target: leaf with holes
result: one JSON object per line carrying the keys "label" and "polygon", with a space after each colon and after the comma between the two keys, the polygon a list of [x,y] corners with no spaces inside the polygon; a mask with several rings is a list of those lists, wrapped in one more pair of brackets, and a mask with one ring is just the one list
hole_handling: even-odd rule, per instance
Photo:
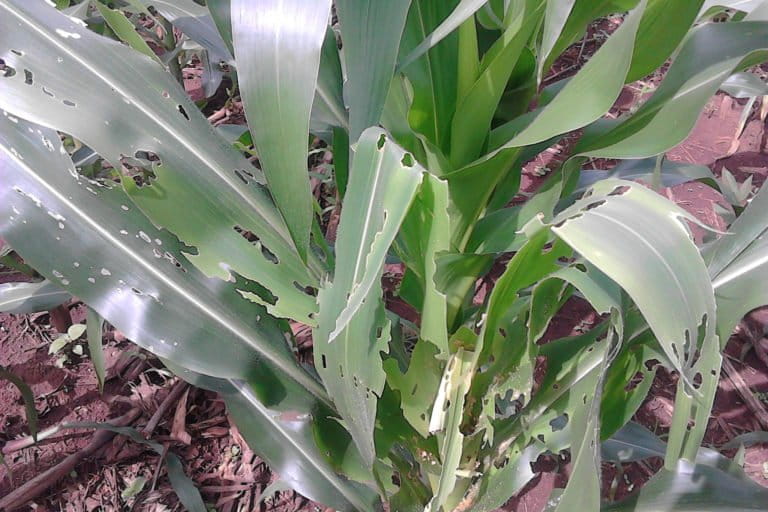
{"label": "leaf with holes", "polygon": [[[13,114],[74,135],[120,169],[125,158],[145,154],[158,158],[149,171],[157,177],[140,187],[127,177],[124,181],[134,201],[155,224],[170,230],[188,245],[187,258],[207,275],[233,281],[236,274],[258,282],[264,288],[251,296],[275,313],[313,323],[309,316],[315,310],[314,300],[302,288],[319,284],[297,255],[283,221],[262,186],[263,178],[240,154],[220,139],[171,76],[155,62],[129,48],[91,32],[44,3],[16,1],[0,3],[0,44],[4,49],[0,56],[13,72],[0,79],[0,107]],[[26,28],[18,37],[12,28],[19,22]],[[252,233],[251,242],[243,237],[244,232]],[[322,263],[314,261],[314,269],[322,269]]]}
{"label": "leaf with holes", "polygon": [[331,282],[321,288],[318,298],[320,309],[317,329],[314,334],[314,360],[321,377],[366,463],[371,467],[375,457],[373,435],[377,397],[381,395],[385,379],[380,352],[387,352],[389,322],[384,317],[379,280],[386,255],[422,179],[422,169],[379,128],[370,128],[363,133],[357,143],[336,242],[336,271]]}
{"label": "leaf with holes", "polygon": [[577,251],[588,261],[627,291],[638,306],[656,335],[673,367],[690,383],[694,376],[690,372],[699,345],[712,343],[716,318],[714,294],[704,263],[683,220],[699,223],[694,217],[654,192],[632,182],[611,179],[599,182],[579,201],[554,219],[552,231]]}
{"label": "leaf with holes", "polygon": [[[0,232],[41,274],[84,301],[132,340],[154,353],[196,371],[222,377],[247,377],[260,356],[322,397],[326,396],[320,384],[296,363],[276,322],[264,310],[240,297],[232,286],[206,277],[186,260],[182,252],[184,246],[168,232],[157,229],[133,206],[120,188],[92,181],[78,175],[54,131],[18,119],[0,118],[0,177],[8,186],[0,189]],[[34,222],[39,236],[30,237],[25,227]]]}

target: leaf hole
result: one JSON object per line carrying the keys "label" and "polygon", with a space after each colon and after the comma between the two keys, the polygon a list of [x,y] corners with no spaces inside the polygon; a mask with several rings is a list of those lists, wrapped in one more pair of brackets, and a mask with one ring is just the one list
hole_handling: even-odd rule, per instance
{"label": "leaf hole", "polygon": [[12,67],[7,65],[4,60],[0,59],[0,73],[2,73],[2,77],[7,78],[9,78],[15,76],[16,72],[15,68]]}
{"label": "leaf hole", "polygon": [[415,164],[415,162],[413,157],[410,153],[406,153],[401,160],[401,164],[405,167],[412,168]]}
{"label": "leaf hole", "polygon": [[273,253],[267,248],[262,244],[261,246],[261,250],[262,254],[270,263],[277,264],[279,263],[279,260],[275,254]]}
{"label": "leaf hole", "polygon": [[24,54],[23,52],[18,50],[13,49],[9,50],[14,54],[18,56],[23,56]]}
{"label": "leaf hole", "polygon": [[554,228],[559,228],[561,227],[569,221],[574,220],[578,218],[583,216],[583,214],[582,213],[578,213],[576,214],[571,216],[553,225]]}
{"label": "leaf hole", "polygon": [[387,140],[386,136],[385,134],[381,134],[377,142],[377,147],[380,151],[383,148]]}
{"label": "leaf hole", "polygon": [[563,430],[567,425],[569,421],[569,417],[567,413],[552,419],[549,423],[553,433]]}
{"label": "leaf hole", "polygon": [[629,191],[630,187],[626,185],[622,185],[622,186],[615,187],[609,194],[606,195],[610,196],[615,196],[622,195]]}
{"label": "leaf hole", "polygon": [[696,389],[698,389],[701,387],[703,380],[703,376],[701,372],[697,372],[694,376],[693,380],[693,384]]}
{"label": "leaf hole", "polygon": [[62,101],[64,105],[71,107],[76,107],[76,103],[70,100],[65,99]]}
{"label": "leaf hole", "polygon": [[585,209],[585,211],[588,211],[598,207],[604,204],[605,204],[606,200],[600,200],[589,204]]}
{"label": "leaf hole", "polygon": [[237,177],[246,185],[248,185],[250,182],[244,175],[242,170],[235,170],[234,172]]}
{"label": "leaf hole", "polygon": [[295,288],[304,293],[310,296],[315,297],[317,296],[317,292],[318,292],[316,288],[309,286],[303,286],[297,281],[293,281],[293,284]]}
{"label": "leaf hole", "polygon": [[178,106],[177,104],[177,109],[188,122],[190,119],[190,118],[183,106],[180,103]]}
{"label": "leaf hole", "polygon": [[25,80],[25,84],[30,85],[34,84],[33,83],[33,73],[29,70],[24,68],[23,73],[24,71]]}
{"label": "leaf hole", "polygon": [[321,356],[321,362],[323,369],[327,369],[327,363],[326,356],[327,355],[323,354]]}
{"label": "leaf hole", "polygon": [[627,383],[624,388],[624,392],[629,392],[636,388],[639,384],[643,382],[645,378],[645,374],[641,372],[637,372]]}
{"label": "leaf hole", "polygon": [[42,89],[43,93],[49,96],[50,97],[55,98],[55,97],[54,93],[50,91],[43,86]]}

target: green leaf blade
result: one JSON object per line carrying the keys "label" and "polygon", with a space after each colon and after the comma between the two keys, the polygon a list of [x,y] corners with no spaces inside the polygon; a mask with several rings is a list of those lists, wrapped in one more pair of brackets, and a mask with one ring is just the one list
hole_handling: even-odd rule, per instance
{"label": "green leaf blade", "polygon": [[302,1],[270,1],[260,2],[257,10],[252,2],[245,0],[232,0],[232,31],[240,85],[247,119],[271,193],[287,224],[300,255],[305,259],[308,251],[313,211],[306,159],[310,117],[317,81],[321,50],[330,13],[331,0],[312,2],[312,8]]}

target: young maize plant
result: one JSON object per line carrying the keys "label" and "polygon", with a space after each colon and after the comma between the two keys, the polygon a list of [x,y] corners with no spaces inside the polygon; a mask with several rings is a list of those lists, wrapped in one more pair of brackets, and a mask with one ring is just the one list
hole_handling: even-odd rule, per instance
{"label": "young maize plant", "polygon": [[[768,50],[768,1],[686,0],[259,0],[171,0],[85,1],[0,0],[0,236],[47,281],[3,289],[0,301],[19,313],[76,297],[187,381],[220,393],[243,435],[286,484],[307,497],[340,511],[493,511],[534,477],[531,465],[541,454],[569,452],[572,465],[568,485],[551,496],[550,510],[763,510],[768,494],[721,456],[701,446],[720,373],[721,349],[743,314],[768,302],[767,190],[760,191],[723,234],[709,230],[708,243],[697,247],[688,228],[698,220],[635,179],[666,185],[713,177],[707,168],[691,169],[659,158],[688,135],[705,104],[729,77],[765,60]],[[179,84],[181,56],[201,60],[207,94],[215,92],[226,71],[242,100],[248,124],[232,135],[215,130]],[[648,442],[630,420],[648,392],[657,368],[655,361],[679,375],[674,414],[666,445],[654,437],[642,453],[617,447]],[[308,134],[332,146],[341,221],[331,246],[324,237],[307,170]],[[601,458],[627,462],[643,455],[663,455],[665,467],[635,496],[619,503],[601,502]],[[572,77],[544,82],[558,56],[583,38],[590,23],[611,13],[624,17],[619,27]],[[522,165],[565,138],[576,143],[567,159],[524,204],[509,205],[520,189]],[[544,334],[568,298],[582,296],[599,315],[598,323],[579,336],[552,340]],[[633,113],[605,118],[625,85],[646,76],[672,60],[661,84]],[[404,274],[396,294],[417,313],[407,320],[385,306],[381,277],[385,262],[402,264]],[[291,323],[312,327],[314,366],[300,364],[294,354]],[[580,172],[590,158],[629,160],[610,173]],[[493,267],[500,276],[486,295],[475,293]],[[711,23],[712,15],[730,7],[728,22]]]}

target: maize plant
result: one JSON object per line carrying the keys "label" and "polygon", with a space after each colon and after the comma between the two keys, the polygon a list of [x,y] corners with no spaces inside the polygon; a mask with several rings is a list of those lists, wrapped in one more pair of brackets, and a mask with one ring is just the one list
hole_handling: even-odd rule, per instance
{"label": "maize plant", "polygon": [[[341,511],[493,511],[535,476],[531,464],[543,454],[571,454],[569,484],[551,496],[550,510],[763,510],[768,494],[717,453],[701,447],[720,373],[721,350],[744,313],[768,302],[767,190],[760,191],[723,232],[713,230],[636,179],[664,186],[712,176],[706,168],[692,172],[660,157],[686,138],[706,103],[729,77],[764,61],[768,51],[768,1],[672,0],[209,0],[56,1],[0,0],[0,236],[47,281],[3,291],[16,312],[71,293],[188,382],[220,393],[243,436],[284,482],[306,497]],[[625,462],[639,455],[615,447],[642,443],[630,420],[648,392],[659,364],[678,375],[674,414],[666,443],[643,452],[663,456],[665,465],[636,496],[615,504],[601,500],[601,457]],[[209,96],[225,76],[244,107],[247,123],[228,139],[213,127],[179,84],[180,61],[193,55],[202,62]],[[310,134],[333,150],[333,182],[341,212],[337,234],[328,241],[306,164]],[[582,40],[590,24],[609,13],[623,17],[620,25],[574,75],[560,80],[544,80],[563,51]],[[520,191],[522,166],[547,148],[574,140],[569,156],[524,203],[511,203]],[[586,299],[600,319],[578,336],[552,340],[544,334],[571,296]],[[635,111],[606,118],[624,86],[670,63],[661,84]],[[395,293],[414,315],[387,307],[381,282],[385,263],[398,263],[404,272]],[[298,361],[291,326],[311,327],[314,365]],[[624,160],[610,173],[580,170],[593,158]],[[691,223],[707,230],[706,244],[694,244]],[[480,282],[494,282],[486,294],[477,293]],[[728,7],[726,22],[710,22]]]}

